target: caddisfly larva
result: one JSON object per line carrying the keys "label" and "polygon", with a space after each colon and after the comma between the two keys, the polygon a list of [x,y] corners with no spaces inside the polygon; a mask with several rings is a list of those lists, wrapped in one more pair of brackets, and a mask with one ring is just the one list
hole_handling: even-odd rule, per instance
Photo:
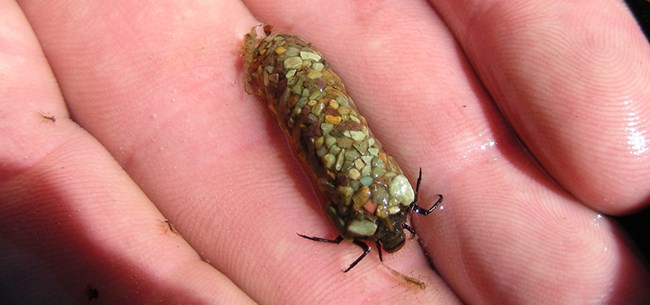
{"label": "caddisfly larva", "polygon": [[422,209],[417,202],[417,194],[421,179],[421,172],[414,190],[393,157],[386,153],[378,139],[371,132],[365,118],[359,113],[341,80],[321,54],[308,43],[295,36],[286,34],[271,34],[271,26],[263,26],[267,37],[258,37],[256,26],[245,38],[244,46],[246,83],[248,92],[261,97],[275,115],[280,126],[290,140],[294,149],[313,178],[323,197],[325,211],[340,235],[335,239],[326,239],[298,234],[308,239],[339,244],[343,240],[351,240],[365,251],[343,271],[350,271],[371,249],[363,240],[373,241],[377,244],[381,260],[381,248],[388,252],[395,252],[405,244],[404,229],[414,234],[415,230],[406,224],[408,212],[412,210],[425,216],[432,212],[442,201],[442,195],[430,209]]}

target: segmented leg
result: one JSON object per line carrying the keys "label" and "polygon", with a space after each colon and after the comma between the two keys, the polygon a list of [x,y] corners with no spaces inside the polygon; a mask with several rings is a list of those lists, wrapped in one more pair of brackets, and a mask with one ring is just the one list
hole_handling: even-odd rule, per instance
{"label": "segmented leg", "polygon": [[375,243],[377,248],[380,261],[384,262],[383,261],[382,252],[382,248],[379,242],[380,241],[375,241]]}
{"label": "segmented leg", "polygon": [[305,235],[298,233],[296,234],[300,236],[302,236],[301,237],[315,241],[321,242],[325,242],[338,244],[344,239],[340,236],[339,236],[335,239],[328,239],[310,236]]}
{"label": "segmented leg", "polygon": [[414,228],[409,225],[405,223],[404,225],[403,223],[403,228],[410,232],[412,235],[411,239],[412,238],[414,238],[416,234],[416,232]]}
{"label": "segmented leg", "polygon": [[417,204],[418,198],[418,194],[421,182],[422,174],[422,170],[420,167],[419,172],[419,174],[416,185],[415,194],[415,200],[410,204],[409,208],[415,212],[416,213],[426,216],[432,212],[441,204],[443,200],[443,196],[440,194],[438,194],[439,198],[438,199],[434,204],[433,206],[428,209],[425,209],[421,207]]}
{"label": "segmented leg", "polygon": [[[361,240],[357,239],[353,239],[353,243],[362,248],[363,252],[360,256],[351,263],[347,268],[342,271],[347,272],[357,265],[371,250],[369,246]],[[340,235],[335,239],[328,239],[310,236],[305,235],[297,233],[300,236],[307,239],[320,242],[325,242],[339,244],[343,239]],[[381,251],[380,253],[380,261],[381,259]],[[377,248],[380,249],[380,247]]]}
{"label": "segmented leg", "polygon": [[364,252],[354,261],[349,265],[349,267],[344,270],[344,272],[348,272],[350,270],[355,266],[370,252],[370,248],[367,244],[362,241],[358,239],[353,239],[353,242],[357,245],[362,248]]}

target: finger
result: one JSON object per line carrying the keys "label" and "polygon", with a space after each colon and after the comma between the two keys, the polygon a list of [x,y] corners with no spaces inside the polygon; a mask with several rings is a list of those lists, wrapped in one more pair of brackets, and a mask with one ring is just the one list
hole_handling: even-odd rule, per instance
{"label": "finger", "polygon": [[[446,110],[437,114],[436,121],[450,129],[456,137],[449,141],[430,142],[439,149],[433,156],[438,162],[432,164],[433,170],[439,177],[425,177],[422,185],[437,183],[436,178],[444,180],[441,193],[446,194],[444,208],[425,219],[415,216],[419,234],[438,270],[468,303],[513,303],[537,300],[586,300],[595,294],[615,302],[643,302],[647,296],[643,287],[647,284],[647,270],[622,239],[616,228],[603,216],[581,206],[538,171],[536,167],[519,148],[485,95],[476,89],[474,99],[467,91],[455,90],[457,97],[442,100],[441,105]],[[468,106],[463,108],[462,117],[453,107],[458,99]],[[426,124],[414,119],[413,131]],[[455,88],[473,88],[458,85]],[[414,133],[406,131],[410,138]],[[423,100],[436,99],[432,96]]]}
{"label": "finger", "polygon": [[125,303],[147,303],[153,299],[165,301],[183,300],[198,303],[214,303],[224,299],[243,302],[251,300],[228,280],[208,265],[177,235],[169,232],[162,216],[103,148],[81,128],[69,119],[54,77],[31,29],[19,7],[14,2],[3,2],[0,7],[4,17],[0,21],[0,134],[0,212],[0,276],[4,285],[4,293],[10,293],[16,302],[50,303],[54,300],[64,303],[82,303],[95,298],[108,304]]}
{"label": "finger", "polygon": [[572,194],[589,206],[603,212],[617,214],[628,212],[647,204],[650,193],[646,182],[650,177],[650,167],[647,135],[650,127],[650,88],[646,85],[650,80],[650,48],[634,19],[622,1],[606,1],[576,2],[556,1],[548,2],[528,1],[513,5],[502,1],[458,2],[431,1],[450,26],[485,85],[520,137],[546,170]]}

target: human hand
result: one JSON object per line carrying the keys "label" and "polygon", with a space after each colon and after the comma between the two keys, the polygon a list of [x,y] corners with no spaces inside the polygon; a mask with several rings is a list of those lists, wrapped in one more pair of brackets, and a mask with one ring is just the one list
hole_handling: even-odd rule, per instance
{"label": "human hand", "polygon": [[[10,278],[19,296],[73,303],[87,302],[87,292],[97,288],[99,303],[241,303],[253,301],[268,304],[341,303],[588,303],[630,303],[647,301],[648,271],[605,214],[622,214],[647,205],[650,165],[647,148],[650,48],[621,3],[532,2],[518,6],[480,2],[473,4],[449,1],[396,3],[336,1],[301,3],[266,1],[147,4],[133,1],[76,3],[21,1],[28,23],[14,2],[0,4],[0,93],[0,227],[3,282]],[[374,251],[349,273],[340,272],[360,253],[355,244],[329,245],[306,241],[294,233],[334,237],[336,233],[318,207],[317,197],[264,104],[243,91],[241,47],[243,35],[260,21],[305,38],[321,50],[341,77],[376,135],[413,181],[422,166],[421,205],[441,192],[445,197],[443,208],[426,217],[412,216],[422,248],[411,239],[401,251],[383,257],[385,265],[426,282],[426,290],[414,289],[382,268]],[[539,162],[539,167],[518,143],[510,124]],[[438,272],[428,267],[426,251]],[[170,218],[174,231],[163,221]]]}

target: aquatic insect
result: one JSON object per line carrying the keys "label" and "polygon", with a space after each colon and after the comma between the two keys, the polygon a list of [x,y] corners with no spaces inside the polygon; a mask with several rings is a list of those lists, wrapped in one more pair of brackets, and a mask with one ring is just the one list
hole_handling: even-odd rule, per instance
{"label": "aquatic insect", "polygon": [[257,37],[258,27],[254,27],[245,37],[244,45],[246,84],[249,93],[258,95],[266,102],[300,158],[319,189],[326,214],[336,228],[339,235],[335,240],[297,234],[302,237],[321,242],[339,243],[343,240],[350,240],[363,249],[363,253],[343,271],[348,272],[369,253],[370,248],[363,240],[375,241],[381,261],[381,248],[390,253],[399,250],[405,243],[404,229],[415,235],[415,230],[405,223],[410,210],[426,216],[438,207],[442,200],[441,194],[436,203],[428,209],[421,208],[416,201],[421,179],[421,169],[415,191],[394,159],[384,151],[380,142],[372,134],[365,119],[358,111],[341,80],[321,54],[308,43],[293,35],[283,34],[271,35],[271,27],[267,25],[263,27],[266,37]]}

